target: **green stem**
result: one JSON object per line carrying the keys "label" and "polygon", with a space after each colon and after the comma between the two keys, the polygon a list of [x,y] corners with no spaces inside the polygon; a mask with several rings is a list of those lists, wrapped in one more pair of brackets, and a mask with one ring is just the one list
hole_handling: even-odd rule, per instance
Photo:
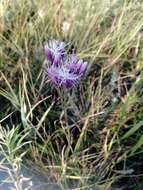
{"label": "green stem", "polygon": [[68,117],[67,113],[66,100],[67,100],[66,95],[66,91],[64,90],[60,91],[62,90],[58,89],[57,90],[61,100],[62,107],[64,111],[65,122],[68,124]]}

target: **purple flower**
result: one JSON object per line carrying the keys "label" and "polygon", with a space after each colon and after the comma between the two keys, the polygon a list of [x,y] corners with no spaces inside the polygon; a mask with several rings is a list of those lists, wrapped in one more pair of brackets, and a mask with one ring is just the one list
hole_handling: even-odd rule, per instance
{"label": "purple flower", "polygon": [[58,66],[61,62],[61,60],[63,60],[65,53],[65,44],[64,42],[60,42],[55,40],[50,40],[49,43],[44,46],[44,49],[47,60],[49,61],[56,66]]}
{"label": "purple flower", "polygon": [[72,55],[65,61],[65,65],[68,69],[69,67],[70,72],[74,73],[75,74],[80,76],[80,77],[84,75],[86,71],[87,67],[87,62],[84,62],[81,58],[80,60],[76,57],[78,56]]}
{"label": "purple flower", "polygon": [[46,57],[51,63],[51,64],[47,66],[46,71],[47,76],[56,87],[63,87],[68,89],[71,88],[77,84],[85,74],[87,67],[87,62],[85,62],[81,59],[78,59],[76,55],[71,55],[66,58],[64,58],[65,54],[65,43],[54,40],[50,40],[48,44],[46,44],[44,48]]}
{"label": "purple flower", "polygon": [[55,86],[60,87],[62,86],[66,88],[70,88],[76,84],[80,77],[79,76],[75,74],[70,72],[70,70],[63,65],[59,67],[56,67],[53,65],[47,69],[47,73],[48,77],[52,82]]}
{"label": "purple flower", "polygon": [[62,64],[58,66],[52,65],[46,69],[46,72],[48,77],[51,81],[56,87],[60,87],[63,86],[63,87],[68,89],[71,88],[76,85],[83,76],[85,73],[87,66],[87,62],[85,62],[82,60],[78,60],[76,56],[71,56]]}

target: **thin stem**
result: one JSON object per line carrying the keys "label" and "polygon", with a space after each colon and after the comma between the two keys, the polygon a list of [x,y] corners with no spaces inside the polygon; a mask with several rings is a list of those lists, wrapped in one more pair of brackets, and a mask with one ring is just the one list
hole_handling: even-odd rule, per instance
{"label": "thin stem", "polygon": [[[67,100],[68,100],[67,96],[68,98],[67,93],[68,93],[65,89],[63,90],[57,89],[58,92],[61,100],[62,107],[64,110],[64,114],[66,126],[69,126],[68,125],[68,121],[67,106]],[[71,149],[72,152],[73,151],[71,146],[70,139],[71,141],[70,129],[67,127],[66,131],[65,129],[65,134],[68,142],[68,146],[66,150],[67,155]]]}
{"label": "thin stem", "polygon": [[66,91],[64,90],[57,89],[59,95],[61,100],[62,107],[64,111],[65,122],[68,124],[68,120],[67,109],[66,102],[67,100],[66,95]]}
{"label": "thin stem", "polygon": [[64,110],[64,114],[66,123],[68,124],[68,119],[67,108],[67,104],[66,106],[67,102],[67,93],[65,89],[63,95],[64,93],[63,97],[64,96],[63,100],[64,99],[63,105],[64,104],[63,106]]}

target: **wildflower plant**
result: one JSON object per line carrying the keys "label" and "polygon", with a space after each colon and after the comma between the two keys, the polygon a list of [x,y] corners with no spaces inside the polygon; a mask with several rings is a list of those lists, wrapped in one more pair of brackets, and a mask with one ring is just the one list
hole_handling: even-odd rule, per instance
{"label": "wildflower plant", "polygon": [[[66,103],[65,99],[66,99],[65,95],[69,90],[74,88],[81,80],[85,75],[87,68],[87,62],[83,61],[83,60],[78,58],[75,54],[67,54],[65,49],[66,45],[64,42],[62,42],[54,40],[50,40],[44,47],[45,55],[49,63],[46,67],[45,72],[46,70],[46,76],[51,82],[55,87],[59,93],[60,96],[64,106],[64,108]],[[64,97],[63,95],[64,93]]]}

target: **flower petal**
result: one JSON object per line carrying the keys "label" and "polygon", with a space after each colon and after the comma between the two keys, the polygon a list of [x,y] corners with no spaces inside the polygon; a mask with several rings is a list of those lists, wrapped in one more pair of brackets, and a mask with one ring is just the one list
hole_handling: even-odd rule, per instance
{"label": "flower petal", "polygon": [[74,85],[74,81],[67,79],[63,81],[63,86],[66,88],[70,88]]}
{"label": "flower petal", "polygon": [[49,60],[50,62],[54,62],[52,61],[54,60],[52,52],[49,47],[47,43],[44,47],[45,55],[48,61]]}
{"label": "flower petal", "polygon": [[87,62],[83,62],[83,60],[80,64],[79,70],[79,74],[83,76],[85,74],[87,67]]}

